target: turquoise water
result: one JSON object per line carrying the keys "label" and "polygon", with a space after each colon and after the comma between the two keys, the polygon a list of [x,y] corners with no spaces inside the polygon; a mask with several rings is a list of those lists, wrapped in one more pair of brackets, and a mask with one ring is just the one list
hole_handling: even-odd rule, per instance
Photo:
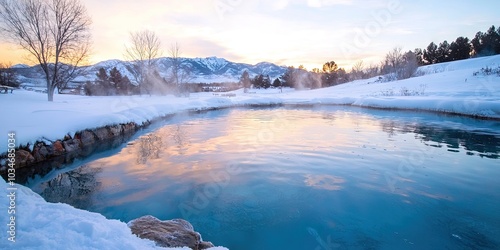
{"label": "turquoise water", "polygon": [[500,249],[500,122],[428,113],[389,111],[332,106],[302,108],[246,109],[221,110],[188,116],[179,116],[146,131],[120,149],[72,167],[72,171],[53,175],[30,185],[33,189],[51,202],[63,202],[127,222],[142,215],[151,214],[161,219],[182,218],[189,220],[207,241],[233,249],[304,249],[319,250],[342,249]]}

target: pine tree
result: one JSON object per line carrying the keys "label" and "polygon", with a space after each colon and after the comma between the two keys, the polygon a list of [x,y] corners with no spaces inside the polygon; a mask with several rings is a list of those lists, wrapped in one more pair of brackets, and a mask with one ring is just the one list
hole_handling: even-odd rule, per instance
{"label": "pine tree", "polygon": [[239,84],[243,85],[244,91],[246,93],[250,87],[252,83],[248,72],[246,71],[245,70],[240,78]]}
{"label": "pine tree", "polygon": [[448,62],[450,61],[449,55],[450,51],[450,47],[449,43],[446,40],[441,43],[440,43],[438,48],[437,51],[437,63]]}
{"label": "pine tree", "polygon": [[437,63],[438,52],[437,51],[437,45],[433,42],[431,42],[423,52],[423,58],[425,62],[425,64],[433,64]]}
{"label": "pine tree", "polygon": [[450,60],[452,61],[466,59],[470,57],[471,47],[469,40],[467,37],[458,37],[455,41],[450,44],[450,54],[449,52]]}
{"label": "pine tree", "polygon": [[296,81],[296,73],[297,69],[296,69],[292,66],[290,67],[288,67],[284,74],[281,77],[280,75],[280,80],[282,84],[283,87],[295,87]]}
{"label": "pine tree", "polygon": [[281,88],[282,86],[282,84],[279,78],[277,78],[273,81],[272,86],[275,88]]}
{"label": "pine tree", "polygon": [[475,38],[472,39],[471,42],[473,50],[475,56],[487,56],[496,54],[500,54],[500,29],[497,31],[494,26],[491,26],[486,33],[481,32],[477,32]]}
{"label": "pine tree", "polygon": [[118,94],[119,93],[121,92],[119,88],[123,80],[123,78],[120,72],[121,71],[118,71],[116,67],[114,67],[110,70],[109,75],[109,77],[110,85],[117,90]]}
{"label": "pine tree", "polygon": [[419,66],[421,66],[425,64],[424,62],[423,55],[423,50],[419,48],[415,48],[414,53],[415,54],[417,58],[417,62]]}
{"label": "pine tree", "polygon": [[271,87],[271,81],[269,75],[265,75],[267,76],[263,77],[262,87],[265,89],[267,89]]}
{"label": "pine tree", "polygon": [[255,76],[253,80],[252,81],[253,87],[256,88],[261,89],[259,88],[264,88],[264,76],[262,74],[258,74],[260,75]]}
{"label": "pine tree", "polygon": [[109,78],[105,69],[101,67],[98,72],[97,74],[96,72],[97,80],[98,81],[105,82],[109,80]]}

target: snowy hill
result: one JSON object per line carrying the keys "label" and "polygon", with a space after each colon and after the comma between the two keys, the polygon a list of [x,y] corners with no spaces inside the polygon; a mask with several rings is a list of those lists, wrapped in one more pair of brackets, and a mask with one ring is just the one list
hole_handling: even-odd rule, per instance
{"label": "snowy hill", "polygon": [[[181,67],[190,69],[192,78],[190,81],[196,83],[227,82],[237,82],[244,71],[248,71],[251,77],[260,74],[268,75],[272,78],[276,78],[284,73],[287,68],[270,63],[264,62],[253,65],[242,63],[238,63],[227,61],[226,59],[214,57],[209,57],[205,58],[180,58]],[[133,65],[131,62],[118,60],[107,60],[88,66],[82,67],[84,74],[74,80],[78,82],[92,81],[96,79],[96,74],[100,68],[104,68],[108,73],[114,66],[124,75],[128,77],[131,81],[135,81],[132,71]],[[16,72],[20,75],[21,82],[31,85],[43,84],[39,80],[43,78],[43,74],[38,66],[29,67],[20,65],[15,67]],[[164,57],[159,59],[155,62],[161,76],[167,78],[171,76],[173,59],[168,57]]]}

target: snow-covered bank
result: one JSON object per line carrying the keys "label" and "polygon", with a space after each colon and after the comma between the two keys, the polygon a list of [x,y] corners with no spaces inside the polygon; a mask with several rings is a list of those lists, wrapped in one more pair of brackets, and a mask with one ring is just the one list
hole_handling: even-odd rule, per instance
{"label": "snow-covered bank", "polygon": [[[15,213],[8,216],[15,216],[15,233],[14,242],[7,240],[7,226],[10,222],[7,215],[9,204],[7,194],[13,191],[6,189],[11,187],[0,177],[0,188],[4,190],[0,204],[0,211],[5,213],[0,219],[0,223],[3,229],[0,244],[0,249],[114,249],[118,250],[125,249],[175,249],[157,247],[153,241],[141,239],[132,234],[126,223],[116,220],[109,220],[100,214],[74,208],[66,204],[47,203],[43,198],[26,187],[19,185],[15,185]],[[214,247],[209,250],[228,250],[222,247]],[[187,250],[191,248],[175,248],[176,250],[183,249]]]}

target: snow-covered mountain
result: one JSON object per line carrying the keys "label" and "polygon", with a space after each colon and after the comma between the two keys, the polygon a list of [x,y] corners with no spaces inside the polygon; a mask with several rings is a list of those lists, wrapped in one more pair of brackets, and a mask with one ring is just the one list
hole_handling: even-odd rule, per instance
{"label": "snow-covered mountain", "polygon": [[[283,74],[286,70],[286,66],[280,66],[266,62],[262,62],[254,65],[242,63],[231,62],[223,58],[213,57],[205,58],[179,58],[181,66],[190,70],[190,82],[198,83],[227,82],[237,82],[244,71],[248,71],[251,77],[260,74],[269,75],[271,79],[276,78]],[[92,81],[96,79],[96,74],[100,68],[104,68],[108,73],[114,66],[120,71],[122,75],[127,76],[131,81],[135,81],[132,72],[132,63],[127,61],[115,60],[107,60],[88,66],[82,67],[84,73],[74,80],[78,82]],[[32,84],[39,84],[41,79],[43,79],[43,74],[38,66],[26,67],[20,65],[14,68],[20,76],[21,83]],[[164,57],[156,60],[156,65],[159,72],[160,76],[167,78],[171,75],[173,62],[172,58]]]}

